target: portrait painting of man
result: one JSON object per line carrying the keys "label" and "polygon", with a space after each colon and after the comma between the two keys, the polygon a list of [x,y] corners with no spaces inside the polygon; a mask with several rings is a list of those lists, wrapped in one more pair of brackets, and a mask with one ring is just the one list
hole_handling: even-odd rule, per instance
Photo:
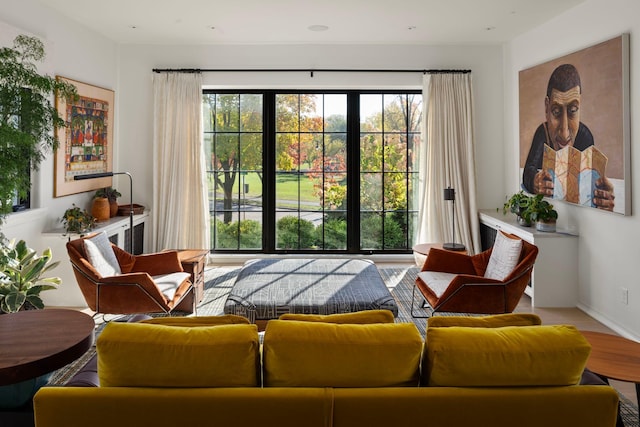
{"label": "portrait painting of man", "polygon": [[543,194],[548,197],[602,210],[628,214],[629,173],[628,64],[628,34],[616,38],[531,68],[519,72],[520,156],[521,188],[530,194]]}

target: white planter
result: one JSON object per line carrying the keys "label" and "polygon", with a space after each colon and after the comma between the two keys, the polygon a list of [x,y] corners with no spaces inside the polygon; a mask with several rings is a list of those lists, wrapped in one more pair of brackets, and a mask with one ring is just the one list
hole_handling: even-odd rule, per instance
{"label": "white planter", "polygon": [[540,221],[536,222],[536,228],[538,231],[547,232],[555,232],[556,230],[556,221],[550,222],[545,222]]}

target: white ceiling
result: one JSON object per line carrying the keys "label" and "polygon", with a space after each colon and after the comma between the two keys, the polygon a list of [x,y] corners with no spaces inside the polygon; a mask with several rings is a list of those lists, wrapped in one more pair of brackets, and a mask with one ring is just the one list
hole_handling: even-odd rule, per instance
{"label": "white ceiling", "polygon": [[[493,44],[505,42],[571,8],[585,0],[304,0],[39,0],[44,4],[119,43],[130,44],[360,44],[411,44],[434,45],[470,44]],[[313,25],[329,26],[327,31],[312,31],[307,28]]]}

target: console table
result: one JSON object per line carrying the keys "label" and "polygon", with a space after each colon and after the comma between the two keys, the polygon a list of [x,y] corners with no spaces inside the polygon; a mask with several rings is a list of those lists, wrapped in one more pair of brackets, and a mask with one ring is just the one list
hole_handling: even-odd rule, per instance
{"label": "console table", "polygon": [[531,298],[533,307],[576,307],[578,299],[578,236],[565,232],[559,228],[556,232],[543,232],[536,230],[535,226],[529,227],[524,227],[517,224],[515,215],[511,214],[504,215],[495,210],[479,210],[480,225],[483,244],[483,250],[491,246],[496,233],[500,230],[517,236],[528,242],[537,246],[539,250],[534,267],[530,286],[525,291]]}

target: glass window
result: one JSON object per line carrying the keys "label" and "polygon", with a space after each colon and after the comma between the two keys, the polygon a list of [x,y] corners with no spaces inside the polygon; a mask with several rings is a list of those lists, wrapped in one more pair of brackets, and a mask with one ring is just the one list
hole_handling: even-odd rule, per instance
{"label": "glass window", "polygon": [[[214,251],[297,252],[335,252],[364,253],[398,251],[409,252],[413,244],[417,215],[417,153],[421,143],[420,126],[422,99],[419,92],[328,91],[318,92],[294,91],[256,91],[249,93],[238,91],[204,91],[204,136],[209,164],[208,172],[210,208],[212,216],[212,246]],[[359,112],[350,116],[347,111]]]}

